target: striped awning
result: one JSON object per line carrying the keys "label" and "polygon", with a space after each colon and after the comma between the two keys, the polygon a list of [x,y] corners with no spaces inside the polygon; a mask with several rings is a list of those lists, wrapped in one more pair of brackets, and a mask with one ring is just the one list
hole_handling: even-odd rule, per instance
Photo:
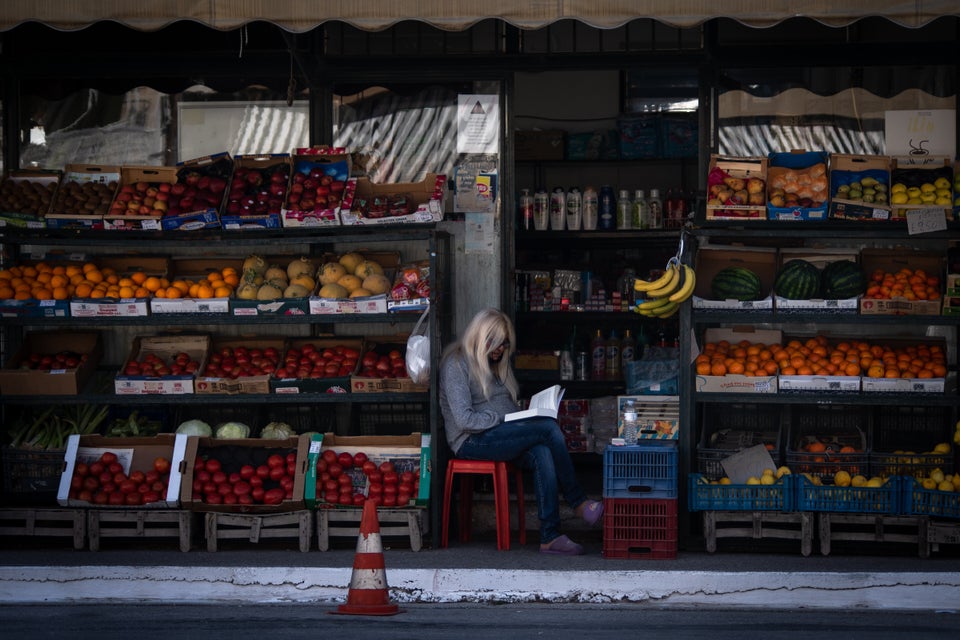
{"label": "striped awning", "polygon": [[794,0],[790,2],[764,0],[574,0],[360,0],[4,0],[0,5],[0,31],[9,30],[24,22],[39,22],[58,30],[79,30],[99,21],[113,21],[137,30],[154,31],[180,20],[195,21],[219,30],[231,30],[253,21],[267,21],[291,32],[306,32],[329,21],[339,21],[367,31],[381,30],[406,20],[422,21],[443,30],[460,31],[486,19],[499,19],[522,29],[537,29],[561,20],[576,20],[598,28],[616,28],[638,18],[649,18],[677,27],[692,27],[716,18],[730,18],[752,27],[768,27],[791,18],[806,17],[831,26],[844,26],[865,17],[882,17],[905,27],[920,27],[942,16],[960,16],[960,3],[955,0]]}

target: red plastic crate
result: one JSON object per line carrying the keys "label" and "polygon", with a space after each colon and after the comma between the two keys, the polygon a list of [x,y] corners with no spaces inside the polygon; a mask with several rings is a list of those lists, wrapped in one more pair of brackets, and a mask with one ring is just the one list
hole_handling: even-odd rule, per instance
{"label": "red plastic crate", "polygon": [[650,559],[673,559],[677,557],[678,537],[677,499],[656,499],[604,498],[604,526],[602,556],[607,558]]}

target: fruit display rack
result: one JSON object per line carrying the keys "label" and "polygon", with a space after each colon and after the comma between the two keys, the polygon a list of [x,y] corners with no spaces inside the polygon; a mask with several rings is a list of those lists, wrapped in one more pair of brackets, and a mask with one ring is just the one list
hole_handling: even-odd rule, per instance
{"label": "fruit display rack", "polygon": [[[452,297],[447,289],[451,271],[451,238],[433,224],[409,224],[393,226],[309,227],[270,229],[166,231],[118,231],[0,227],[0,242],[5,256],[15,261],[24,247],[43,247],[48,251],[79,252],[101,255],[135,252],[186,252],[241,255],[258,252],[274,253],[309,251],[313,256],[341,250],[410,247],[430,267],[431,281],[430,307],[435,311],[427,316],[433,358],[439,356],[441,340],[449,336],[452,313]],[[415,403],[426,407],[424,431],[434,431],[439,420],[439,406],[434,363],[431,384],[407,391],[363,393],[318,393],[175,394],[119,395],[110,384],[105,391],[102,381],[116,372],[101,369],[77,395],[3,395],[3,407],[90,404],[117,406],[164,406],[180,412],[190,407],[236,408],[353,405],[375,406],[390,403]],[[331,334],[343,325],[381,327],[378,331],[397,333],[410,330],[420,317],[420,310],[368,314],[247,315],[196,313],[175,313],[134,316],[33,318],[17,316],[0,316],[0,352],[5,360],[18,350],[28,329],[72,329],[95,328],[108,331],[142,327],[173,331],[192,327],[206,332],[220,325],[235,325],[260,333],[278,325],[308,327],[311,335]],[[351,327],[346,333],[359,333]]]}

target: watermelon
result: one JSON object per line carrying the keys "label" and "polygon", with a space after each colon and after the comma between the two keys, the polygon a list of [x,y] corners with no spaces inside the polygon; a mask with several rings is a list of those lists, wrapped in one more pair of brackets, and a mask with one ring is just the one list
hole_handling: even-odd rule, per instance
{"label": "watermelon", "polygon": [[836,300],[852,298],[864,293],[867,286],[867,277],[862,268],[855,262],[851,260],[839,260],[826,264],[821,273],[821,296],[825,299]]}
{"label": "watermelon", "polygon": [[761,299],[761,285],[759,276],[753,271],[745,267],[731,266],[722,269],[716,274],[711,282],[711,291],[714,298],[720,300],[734,299],[742,301]]}
{"label": "watermelon", "polygon": [[777,295],[791,300],[807,300],[817,296],[820,290],[820,270],[811,262],[798,258],[790,260],[783,264],[775,279],[774,290]]}

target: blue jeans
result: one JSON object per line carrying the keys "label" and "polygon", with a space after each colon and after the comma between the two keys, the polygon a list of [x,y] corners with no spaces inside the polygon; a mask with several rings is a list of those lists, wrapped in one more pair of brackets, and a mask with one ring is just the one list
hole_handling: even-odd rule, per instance
{"label": "blue jeans", "polygon": [[481,460],[510,461],[525,469],[532,469],[537,500],[541,543],[548,543],[560,535],[559,493],[563,494],[565,501],[574,509],[587,499],[576,478],[575,471],[562,434],[555,420],[548,418],[538,417],[503,423],[489,430],[472,435],[465,440],[457,454],[458,458]]}

